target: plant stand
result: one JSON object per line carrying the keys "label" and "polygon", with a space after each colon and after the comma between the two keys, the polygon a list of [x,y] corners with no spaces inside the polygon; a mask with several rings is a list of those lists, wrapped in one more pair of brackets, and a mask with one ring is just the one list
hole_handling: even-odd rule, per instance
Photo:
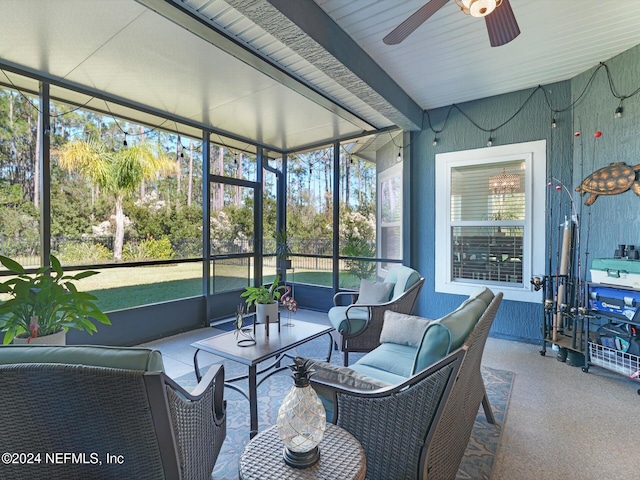
{"label": "plant stand", "polygon": [[[291,292],[291,296],[294,300],[295,298],[295,268],[291,268],[292,272]],[[296,325],[291,322],[291,310],[288,309],[288,315],[287,322],[282,325],[286,327],[292,327]]]}
{"label": "plant stand", "polygon": [[[277,323],[278,327],[278,333],[280,333],[281,329],[281,322],[280,318],[281,316],[279,310],[277,316],[277,321],[273,322],[270,319],[269,315],[266,316],[266,322],[264,322],[266,335],[268,338],[270,329],[269,326],[273,323]],[[256,326],[257,322],[255,320],[255,316],[254,318],[253,329],[253,333],[255,337],[256,331]]]}

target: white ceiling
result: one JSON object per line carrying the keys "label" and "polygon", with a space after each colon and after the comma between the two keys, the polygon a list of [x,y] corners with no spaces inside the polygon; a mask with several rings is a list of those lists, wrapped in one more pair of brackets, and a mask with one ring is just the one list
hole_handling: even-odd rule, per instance
{"label": "white ceiling", "polygon": [[[163,111],[184,122],[176,127],[181,133],[196,135],[201,126],[226,134],[224,141],[241,148],[252,141],[276,150],[290,150],[399,124],[389,110],[405,108],[366,78],[344,80],[350,75],[335,75],[335,69],[348,70],[349,64],[325,62],[331,51],[319,61],[295,44],[303,34],[289,40],[267,25],[260,26],[240,12],[253,6],[274,7],[264,0],[3,0],[0,18],[0,82],[37,90],[37,82],[21,80],[12,70],[19,69],[76,88],[73,93],[54,87],[51,95],[154,125],[173,128],[162,116]],[[387,47],[381,39],[400,22],[424,4],[426,0],[315,0],[316,4],[352,38],[422,110],[533,87],[572,77],[640,43],[640,0],[510,0],[522,34],[506,46],[490,48],[484,21],[463,15],[452,0],[401,44]],[[130,107],[91,98],[100,91]],[[314,5],[308,0],[295,0],[297,5]]]}
{"label": "white ceiling", "polygon": [[[0,18],[0,61],[10,67],[16,67],[76,87],[87,94],[57,92],[83,105],[92,93],[106,92],[112,97],[155,112],[168,112],[190,124],[211,127],[246,141],[253,140],[272,148],[282,150],[373,130],[372,126],[352,113],[332,103],[321,95],[286,78],[285,74],[257,61],[253,64],[230,54],[216,43],[225,46],[225,42],[209,30],[199,35],[157,13],[134,0],[3,0]],[[134,111],[92,100],[89,105],[138,118]],[[22,85],[17,75],[0,73],[0,83]],[[174,128],[173,122],[163,122],[165,128]],[[181,133],[193,133],[194,129],[181,128]],[[232,142],[227,138],[227,142],[243,147],[243,141]]]}
{"label": "white ceiling", "polygon": [[398,46],[384,45],[381,39],[428,0],[314,0],[344,30],[425,110],[533,87],[540,85],[568,79],[640,43],[640,2],[636,0],[509,0],[522,33],[515,40],[501,47],[490,48],[484,20],[464,15],[453,0],[449,2]]}

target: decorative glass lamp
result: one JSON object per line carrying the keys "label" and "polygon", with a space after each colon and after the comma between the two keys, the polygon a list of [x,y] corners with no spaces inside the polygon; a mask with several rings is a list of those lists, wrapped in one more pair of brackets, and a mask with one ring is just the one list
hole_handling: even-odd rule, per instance
{"label": "decorative glass lamp", "polygon": [[324,408],[314,389],[310,386],[309,377],[315,372],[310,368],[309,361],[296,358],[294,365],[288,366],[293,372],[294,386],[286,396],[279,410],[277,420],[277,429],[280,437],[284,444],[284,461],[289,465],[295,468],[307,468],[317,463],[320,457],[320,452],[318,446],[323,437],[326,426],[326,417]]}

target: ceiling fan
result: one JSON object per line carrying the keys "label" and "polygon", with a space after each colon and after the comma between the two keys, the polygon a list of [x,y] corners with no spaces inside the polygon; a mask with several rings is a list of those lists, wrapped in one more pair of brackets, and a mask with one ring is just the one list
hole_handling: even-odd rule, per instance
{"label": "ceiling fan", "polygon": [[[465,14],[477,17],[484,17],[490,41],[492,47],[500,46],[510,42],[520,34],[520,30],[508,0],[454,0]],[[386,45],[394,45],[401,42],[446,4],[450,0],[430,0],[382,39]]]}

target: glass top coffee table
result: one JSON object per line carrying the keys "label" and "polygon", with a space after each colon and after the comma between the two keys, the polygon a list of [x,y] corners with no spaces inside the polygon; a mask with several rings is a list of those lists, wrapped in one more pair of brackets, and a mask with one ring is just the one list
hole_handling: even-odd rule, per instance
{"label": "glass top coffee table", "polygon": [[[292,320],[292,326],[282,326],[279,333],[277,323],[267,324],[270,330],[268,335],[266,324],[257,324],[255,330],[255,345],[245,347],[237,345],[238,336],[235,331],[228,332],[195,342],[190,345],[196,349],[194,356],[194,365],[198,383],[202,377],[198,363],[198,352],[204,351],[248,366],[248,374],[232,378],[225,381],[225,385],[239,392],[248,399],[250,412],[250,437],[255,436],[258,430],[257,387],[270,376],[286,368],[281,361],[285,359],[294,359],[286,353],[292,349],[324,335],[328,336],[329,341],[327,361],[330,361],[333,343],[331,335],[334,327],[296,320]],[[246,391],[233,383],[248,378],[248,387]],[[270,364],[259,370],[257,365],[268,360],[272,360]],[[257,376],[267,373],[258,383]]]}

